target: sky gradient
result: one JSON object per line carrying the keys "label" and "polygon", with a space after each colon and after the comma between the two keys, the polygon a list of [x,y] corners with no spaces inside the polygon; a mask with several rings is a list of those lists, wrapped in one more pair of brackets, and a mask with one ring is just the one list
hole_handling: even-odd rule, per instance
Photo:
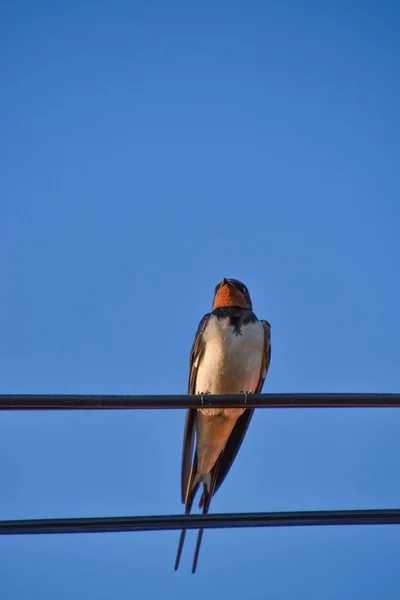
{"label": "sky gradient", "polygon": [[[239,278],[249,287],[256,315],[272,323],[272,360],[264,392],[399,392],[399,290],[400,8],[396,2],[142,2],[16,2],[0,7],[0,117],[1,393],[94,393],[181,394],[187,391],[188,355],[199,320],[210,310],[214,285],[223,277]],[[188,535],[179,572],[173,572],[178,532],[0,538],[0,597],[9,600],[92,598],[98,600],[166,597],[200,599],[206,595],[250,599],[399,599],[399,527],[361,527],[217,530],[205,532],[196,577],[190,574],[195,534]],[[1,493],[0,519],[180,513],[180,467],[184,411],[1,413],[0,418]],[[400,507],[400,413],[397,409],[257,410],[236,461],[210,508],[215,512]]]}

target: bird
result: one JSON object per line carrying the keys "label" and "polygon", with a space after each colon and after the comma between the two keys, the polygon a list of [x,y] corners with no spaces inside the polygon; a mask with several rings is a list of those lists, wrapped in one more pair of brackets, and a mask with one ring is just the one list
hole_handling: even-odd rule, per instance
{"label": "bird", "polygon": [[[206,314],[200,322],[190,353],[188,393],[202,396],[212,394],[244,394],[246,399],[249,394],[261,392],[269,368],[271,355],[271,328],[268,321],[258,320],[252,309],[252,302],[247,287],[237,279],[225,278],[216,284],[211,312]],[[190,514],[194,499],[201,484],[203,488],[199,506],[204,514],[208,513],[211,499],[224,480],[237,454],[255,409],[245,408],[209,408],[187,409],[184,432],[181,474],[181,499],[185,507],[185,514]],[[192,574],[196,571],[203,531],[199,528],[192,566]],[[175,563],[175,571],[179,566],[186,532],[184,528],[181,532]]]}

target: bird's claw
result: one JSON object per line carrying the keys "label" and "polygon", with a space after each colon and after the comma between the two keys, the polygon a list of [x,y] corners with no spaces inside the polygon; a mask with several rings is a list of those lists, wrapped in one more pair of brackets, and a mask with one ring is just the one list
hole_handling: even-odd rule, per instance
{"label": "bird's claw", "polygon": [[244,402],[245,406],[247,404],[248,396],[248,395],[253,393],[252,389],[251,391],[245,391],[241,390],[240,394],[243,395],[244,395]]}
{"label": "bird's claw", "polygon": [[204,406],[204,396],[207,395],[211,395],[209,391],[205,392],[198,392],[197,394],[200,398],[201,404],[203,408]]}

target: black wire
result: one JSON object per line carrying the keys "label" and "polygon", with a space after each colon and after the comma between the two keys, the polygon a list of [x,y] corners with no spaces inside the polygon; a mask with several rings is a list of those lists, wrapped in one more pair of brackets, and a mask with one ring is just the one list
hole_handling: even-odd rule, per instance
{"label": "black wire", "polygon": [[206,395],[202,396],[192,395],[58,395],[0,395],[0,410],[34,410],[117,409],[174,409],[211,407],[212,408],[296,408],[387,407],[400,407],[400,394],[323,394],[270,394],[248,395],[246,400],[245,395]]}
{"label": "black wire", "polygon": [[229,514],[145,516],[124,517],[87,518],[40,519],[28,520],[14,520],[0,521],[0,535],[53,534],[80,533],[95,533],[141,531],[159,531],[164,530],[226,528],[259,527],[347,525],[387,525],[400,524],[400,509],[379,509],[375,510],[306,511],[300,512],[233,513]]}

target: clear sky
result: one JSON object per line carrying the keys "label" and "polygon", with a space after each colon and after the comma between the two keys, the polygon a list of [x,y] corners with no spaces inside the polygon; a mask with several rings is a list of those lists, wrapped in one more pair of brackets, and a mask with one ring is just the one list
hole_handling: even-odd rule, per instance
{"label": "clear sky", "polygon": [[[199,320],[210,308],[214,286],[221,277],[237,277],[249,286],[256,315],[272,322],[272,361],[265,392],[399,392],[400,335],[399,308],[400,9],[397,2],[237,1],[122,1],[15,2],[0,7],[0,119],[1,393],[93,393],[186,394],[189,351]],[[179,532],[0,538],[0,597],[5,600],[174,598],[325,599],[397,599],[400,595],[400,528],[380,527],[217,530],[205,533],[197,576],[189,574],[195,537],[189,534],[179,572],[172,571]],[[0,518],[180,514],[180,466],[184,411],[126,412],[4,413],[0,415],[1,492]],[[400,507],[400,412],[395,409],[258,410],[235,463],[212,505],[214,512]]]}

